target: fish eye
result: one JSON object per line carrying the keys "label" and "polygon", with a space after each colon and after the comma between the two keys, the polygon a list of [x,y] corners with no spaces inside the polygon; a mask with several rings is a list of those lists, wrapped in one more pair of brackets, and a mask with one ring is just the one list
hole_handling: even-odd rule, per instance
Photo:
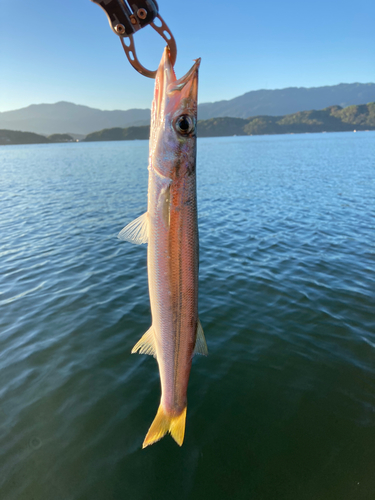
{"label": "fish eye", "polygon": [[175,123],[175,129],[182,135],[187,135],[194,131],[194,122],[191,116],[187,115],[182,115],[177,118],[177,119]]}

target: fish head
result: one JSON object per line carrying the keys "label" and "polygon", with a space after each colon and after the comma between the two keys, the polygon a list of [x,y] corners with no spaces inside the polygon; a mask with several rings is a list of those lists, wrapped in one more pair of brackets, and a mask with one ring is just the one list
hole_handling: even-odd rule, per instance
{"label": "fish head", "polygon": [[176,79],[167,46],[163,54],[156,76],[154,98],[152,108],[150,143],[150,150],[151,166],[160,174],[171,179],[184,175],[189,175],[195,171],[196,144],[197,106],[198,78],[198,71],[201,59],[197,59],[191,69],[181,79]]}

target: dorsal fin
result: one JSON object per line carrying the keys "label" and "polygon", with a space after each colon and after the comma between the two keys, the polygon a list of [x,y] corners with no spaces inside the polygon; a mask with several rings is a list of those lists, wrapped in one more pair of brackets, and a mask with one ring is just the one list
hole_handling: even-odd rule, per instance
{"label": "dorsal fin", "polygon": [[199,319],[198,320],[196,342],[193,354],[200,354],[206,356],[208,355],[208,350],[203,330],[202,326]]}

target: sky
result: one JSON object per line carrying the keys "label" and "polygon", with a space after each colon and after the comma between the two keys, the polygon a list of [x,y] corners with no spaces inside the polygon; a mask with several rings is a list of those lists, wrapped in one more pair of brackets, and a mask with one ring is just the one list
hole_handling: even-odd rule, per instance
{"label": "sky", "polygon": [[[187,72],[195,58],[201,57],[199,102],[209,102],[232,98],[252,90],[294,87],[312,87],[342,83],[375,82],[375,0],[314,0],[273,0],[232,2],[220,0],[158,0],[159,11],[171,30],[177,42],[178,54],[175,69],[178,78]],[[0,112],[17,109],[33,104],[67,101],[107,110],[151,107],[154,81],[137,73],[128,62],[118,38],[110,29],[106,15],[98,5],[88,0],[0,0]],[[151,69],[157,68],[164,46],[162,38],[149,25],[134,36],[137,53],[142,64]]]}

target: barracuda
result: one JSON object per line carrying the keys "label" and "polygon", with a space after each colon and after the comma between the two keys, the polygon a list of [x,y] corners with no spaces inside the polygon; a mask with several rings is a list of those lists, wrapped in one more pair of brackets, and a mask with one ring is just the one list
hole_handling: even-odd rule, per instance
{"label": "barracuda", "polygon": [[198,71],[200,63],[199,58],[185,76],[177,80],[171,63],[169,51],[165,48],[156,76],[154,98],[152,106],[149,161],[148,207],[147,212],[125,227],[119,234],[119,238],[137,244],[148,243],[147,264],[152,320],[152,325],[135,346],[131,352],[152,355],[157,359],[160,374],[162,394],[159,409],[143,443],[143,447],[153,444],[169,432],[180,447],[184,439],[187,402],[187,389],[193,355],[197,353],[207,355],[207,346],[198,317],[198,254],[199,250],[197,216],[196,185],[196,138]]}

